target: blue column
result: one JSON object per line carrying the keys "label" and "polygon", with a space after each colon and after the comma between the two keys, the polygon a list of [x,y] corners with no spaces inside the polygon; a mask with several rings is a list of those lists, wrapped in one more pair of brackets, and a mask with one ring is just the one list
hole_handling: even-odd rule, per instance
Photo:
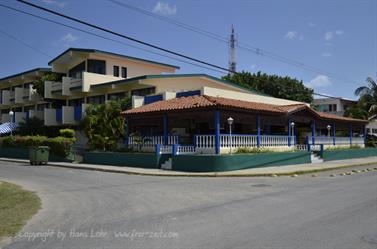
{"label": "blue column", "polygon": [[220,113],[219,111],[215,111],[215,152],[216,154],[220,154]]}
{"label": "blue column", "polygon": [[352,128],[352,124],[350,124],[349,129],[349,135],[350,145],[352,145],[352,137],[353,133]]}
{"label": "blue column", "polygon": [[261,135],[260,122],[260,116],[258,113],[256,122],[257,130],[257,147],[260,147],[260,142],[261,138],[260,140]]}
{"label": "blue column", "polygon": [[313,146],[315,143],[316,129],[316,125],[315,120],[312,120],[312,142]]}
{"label": "blue column", "polygon": [[288,146],[291,146],[291,121],[292,120],[288,119]]}
{"label": "blue column", "polygon": [[168,118],[166,112],[163,116],[163,133],[164,141],[164,145],[167,145],[168,143]]}
{"label": "blue column", "polygon": [[128,144],[129,130],[129,118],[127,117],[126,116],[124,124],[125,134],[125,144],[128,148]]}
{"label": "blue column", "polygon": [[333,123],[333,145],[336,145],[336,125],[337,124]]}

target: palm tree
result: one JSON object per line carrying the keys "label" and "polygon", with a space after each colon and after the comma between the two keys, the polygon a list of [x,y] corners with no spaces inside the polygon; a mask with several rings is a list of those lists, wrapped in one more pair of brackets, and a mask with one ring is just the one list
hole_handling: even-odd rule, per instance
{"label": "palm tree", "polygon": [[377,114],[377,84],[375,80],[370,77],[369,76],[366,80],[367,84],[366,86],[362,86],[357,88],[355,91],[355,95],[360,97],[359,100],[359,104],[361,104],[369,113],[369,115]]}

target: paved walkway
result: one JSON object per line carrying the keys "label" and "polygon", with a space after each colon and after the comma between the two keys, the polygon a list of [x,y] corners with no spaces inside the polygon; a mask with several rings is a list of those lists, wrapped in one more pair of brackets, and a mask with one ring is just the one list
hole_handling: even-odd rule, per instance
{"label": "paved walkway", "polygon": [[[141,175],[166,176],[205,176],[209,177],[244,176],[262,176],[285,175],[302,174],[348,167],[370,165],[377,164],[377,157],[368,157],[366,158],[350,159],[346,160],[328,161],[328,162],[313,164],[300,164],[285,166],[279,166],[247,169],[223,172],[217,172],[197,173],[173,171],[157,169],[150,169],[131,167],[125,167],[102,165],[55,162],[51,162],[47,165],[51,166],[71,168],[77,169],[92,170],[108,172]],[[17,162],[29,164],[28,160],[4,158],[0,158],[0,160],[4,161]]]}

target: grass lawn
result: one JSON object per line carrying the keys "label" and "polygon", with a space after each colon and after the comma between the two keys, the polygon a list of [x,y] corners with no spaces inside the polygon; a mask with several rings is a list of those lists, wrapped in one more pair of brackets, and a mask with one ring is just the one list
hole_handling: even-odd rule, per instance
{"label": "grass lawn", "polygon": [[20,186],[4,182],[0,182],[0,241],[6,237],[14,236],[39,209],[41,205],[40,199],[37,195],[32,192],[22,189]]}

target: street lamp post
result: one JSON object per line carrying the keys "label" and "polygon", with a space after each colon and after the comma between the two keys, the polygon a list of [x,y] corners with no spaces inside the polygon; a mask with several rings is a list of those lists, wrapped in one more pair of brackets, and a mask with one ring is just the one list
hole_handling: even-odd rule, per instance
{"label": "street lamp post", "polygon": [[[13,123],[13,119],[14,113],[11,109],[9,112],[9,113],[11,124]],[[10,131],[11,135],[12,137],[12,126]]]}
{"label": "street lamp post", "polygon": [[232,148],[233,144],[232,137],[232,126],[234,119],[231,117],[230,116],[227,120],[227,121],[229,125],[229,131],[230,147],[230,154],[232,154]]}
{"label": "street lamp post", "polygon": [[330,137],[331,125],[327,125],[328,135],[328,137]]}
{"label": "street lamp post", "polygon": [[[293,122],[291,122],[291,137],[293,137],[293,140],[295,136],[294,133],[294,129],[295,123]],[[294,139],[293,141],[293,145],[295,145],[295,141]]]}

